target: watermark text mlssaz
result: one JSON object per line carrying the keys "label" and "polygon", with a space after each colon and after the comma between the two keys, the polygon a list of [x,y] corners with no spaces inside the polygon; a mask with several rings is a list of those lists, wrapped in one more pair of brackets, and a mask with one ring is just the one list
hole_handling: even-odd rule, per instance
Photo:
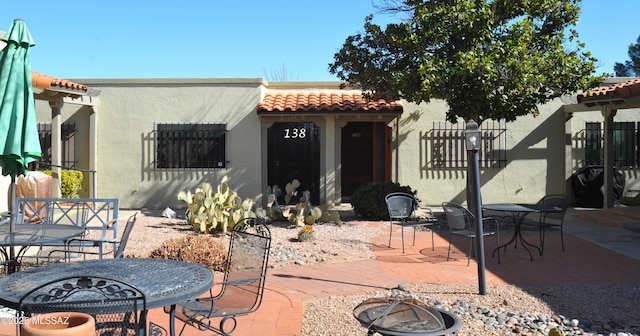
{"label": "watermark text mlssaz", "polygon": [[63,324],[69,324],[69,316],[62,316],[58,315],[52,316],[44,315],[35,315],[33,316],[0,316],[0,324]]}

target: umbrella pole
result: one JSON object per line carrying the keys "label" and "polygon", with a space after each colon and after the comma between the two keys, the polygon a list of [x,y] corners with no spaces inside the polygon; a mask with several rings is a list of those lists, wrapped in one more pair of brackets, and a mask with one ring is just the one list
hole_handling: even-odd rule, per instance
{"label": "umbrella pole", "polygon": [[13,210],[15,205],[17,192],[16,181],[16,177],[12,175],[11,178],[11,183],[9,189],[9,199],[8,204],[10,216],[10,223],[9,221],[10,227],[10,232],[14,232],[15,228],[16,219],[16,215]]}
{"label": "umbrella pole", "polygon": [[[16,176],[12,175],[11,178],[11,183],[9,189],[9,201],[8,203],[10,216],[9,229],[10,233],[15,231],[15,226],[17,219],[17,215],[16,211],[14,211],[17,194],[16,180]],[[15,260],[16,256],[15,255],[14,247],[12,244],[9,248],[9,273],[13,273],[16,267]]]}

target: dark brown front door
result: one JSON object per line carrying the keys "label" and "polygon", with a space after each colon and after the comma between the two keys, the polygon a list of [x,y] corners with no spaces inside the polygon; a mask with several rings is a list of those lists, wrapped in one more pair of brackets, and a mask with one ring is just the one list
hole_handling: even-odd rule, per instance
{"label": "dark brown front door", "polygon": [[391,128],[382,122],[349,122],[342,130],[341,166],[342,196],[347,200],[359,186],[365,183],[377,181],[386,181],[390,180],[390,140]]}
{"label": "dark brown front door", "polygon": [[319,127],[311,122],[278,122],[268,129],[268,154],[268,186],[277,185],[283,192],[278,200],[279,204],[284,204],[284,191],[286,184],[297,178],[301,183],[298,189],[298,196],[291,201],[296,204],[303,191],[309,190],[311,204],[319,204],[320,176],[320,152]]}

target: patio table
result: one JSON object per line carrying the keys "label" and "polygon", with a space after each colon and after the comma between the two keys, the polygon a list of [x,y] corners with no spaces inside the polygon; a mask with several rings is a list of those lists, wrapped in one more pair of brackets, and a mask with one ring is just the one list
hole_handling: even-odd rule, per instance
{"label": "patio table", "polygon": [[[0,279],[0,304],[17,310],[19,299],[29,291],[45,283],[61,278],[72,276],[95,276],[113,279],[132,285],[138,289],[145,295],[147,310],[167,306],[171,306],[183,301],[194,298],[208,291],[213,285],[213,273],[203,265],[163,259],[143,258],[120,258],[116,259],[89,260],[51,264],[14,273]],[[142,315],[146,320],[146,310]]]}
{"label": "patio table", "polygon": [[[13,231],[10,231],[9,225],[0,225],[0,253],[2,253],[6,262],[8,274],[14,273],[19,267],[21,263],[20,261],[30,246],[40,246],[44,244],[55,242],[65,242],[72,238],[80,236],[84,233],[84,228],[72,225],[58,224],[16,224]],[[7,252],[7,247],[11,249],[20,246],[19,250],[15,255]]]}
{"label": "patio table", "polygon": [[498,203],[494,204],[486,204],[481,207],[485,210],[498,211],[505,213],[511,217],[515,227],[514,234],[510,240],[506,243],[497,247],[493,252],[492,257],[498,249],[504,247],[505,251],[507,246],[513,242],[517,248],[517,241],[519,240],[522,244],[524,248],[529,254],[531,262],[533,259],[532,254],[527,246],[537,249],[540,255],[542,255],[542,250],[537,246],[526,241],[522,235],[521,227],[525,217],[532,213],[539,213],[560,211],[561,209],[557,207],[547,205],[535,204]]}

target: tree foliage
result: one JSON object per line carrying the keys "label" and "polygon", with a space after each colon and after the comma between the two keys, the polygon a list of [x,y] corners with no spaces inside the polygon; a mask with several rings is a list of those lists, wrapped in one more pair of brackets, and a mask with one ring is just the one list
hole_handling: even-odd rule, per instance
{"label": "tree foliage", "polygon": [[373,97],[391,94],[395,98],[419,103],[428,101],[433,98],[446,100],[449,106],[446,119],[455,122],[460,117],[481,122],[487,119],[514,121],[518,116],[539,113],[537,106],[562,95],[594,87],[603,81],[602,77],[594,75],[596,61],[578,40],[578,33],[572,28],[578,20],[580,0],[386,0],[386,8],[408,17],[399,23],[388,24],[385,29],[373,23],[370,15],[364,22],[364,32],[348,37],[342,47],[334,56],[334,62],[329,65],[329,71],[351,86],[360,87],[367,96]]}
{"label": "tree foliage", "polygon": [[616,62],[614,66],[614,72],[617,77],[636,77],[640,76],[640,35],[637,39],[635,44],[630,44],[628,50],[628,55],[630,59],[624,62],[626,63],[620,63]]}

